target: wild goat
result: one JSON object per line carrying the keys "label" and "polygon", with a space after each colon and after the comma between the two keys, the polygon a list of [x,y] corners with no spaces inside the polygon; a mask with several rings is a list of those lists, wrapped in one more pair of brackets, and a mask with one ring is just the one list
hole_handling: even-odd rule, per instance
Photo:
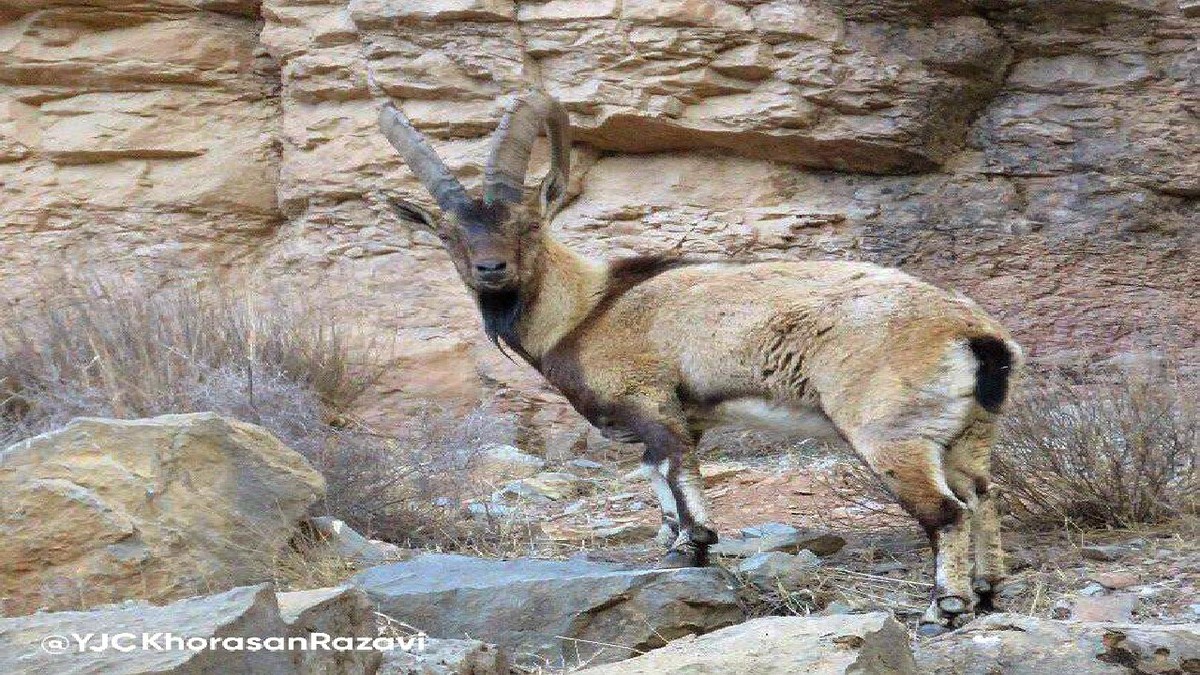
{"label": "wild goat", "polygon": [[[751,422],[797,430],[814,418],[832,426],[861,456],[929,536],[936,557],[936,587],[921,632],[933,634],[963,624],[976,609],[987,609],[1005,570],[988,463],[997,415],[1007,398],[1010,376],[1021,360],[1021,350],[1004,329],[966,297],[933,287],[897,270],[856,262],[715,262],[668,254],[594,263],[571,251],[552,236],[547,225],[564,203],[569,177],[569,119],[559,103],[536,90],[509,103],[492,141],[481,198],[472,198],[404,115],[389,102],[380,113],[381,130],[438,203],[441,218],[410,202],[392,201],[401,218],[436,232],[477,302],[487,335],[499,347],[501,342],[539,371],[586,419],[612,439],[645,444],[643,462],[661,506],[668,567],[705,566],[709,546],[716,542],[693,449],[706,429],[721,422]],[[544,127],[550,142],[550,167],[534,204],[526,204],[524,184],[532,144]]]}

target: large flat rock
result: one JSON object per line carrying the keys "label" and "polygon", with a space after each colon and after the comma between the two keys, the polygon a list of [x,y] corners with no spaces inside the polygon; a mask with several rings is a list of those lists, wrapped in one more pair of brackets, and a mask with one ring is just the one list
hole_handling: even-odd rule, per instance
{"label": "large flat rock", "polygon": [[917,672],[909,646],[909,636],[905,628],[888,613],[824,617],[764,617],[698,637],[688,637],[637,658],[581,671],[590,675],[728,675],[738,673],[761,675],[913,675]]}
{"label": "large flat rock", "polygon": [[629,570],[610,565],[576,560],[562,561],[524,559],[497,561],[454,555],[424,555],[410,561],[372,568],[354,577],[351,583],[367,592],[381,612],[438,638],[471,637],[500,645],[511,653],[516,661],[560,665],[610,662],[663,645],[666,641],[690,634],[706,632],[739,622],[744,618],[728,575],[717,568],[674,570]]}
{"label": "large flat rock", "polygon": [[973,622],[961,630],[946,634],[919,646],[915,656],[921,672],[930,675],[1039,675],[1061,673],[1073,675],[1184,674],[1200,672],[1200,624],[1157,625],[1061,621],[1005,613],[990,615]]}
{"label": "large flat rock", "polygon": [[[10,675],[38,674],[43,675],[165,673],[253,673],[257,675],[288,675],[300,672],[287,652],[262,649],[233,651],[220,649],[191,650],[186,648],[156,649],[153,645],[166,644],[165,638],[151,638],[150,648],[143,648],[143,635],[153,636],[157,634],[206,640],[212,639],[287,636],[287,628],[281,618],[275,595],[267,584],[238,588],[212,596],[191,598],[161,607],[142,604],[84,612],[51,612],[15,618],[0,618],[0,672]],[[130,634],[130,638],[122,638],[110,648],[90,650],[100,645],[104,634],[111,636]],[[67,640],[61,653],[50,653],[43,645],[53,648],[50,635]],[[81,650],[73,637],[94,634],[87,650]],[[130,643],[137,648],[125,650]]]}

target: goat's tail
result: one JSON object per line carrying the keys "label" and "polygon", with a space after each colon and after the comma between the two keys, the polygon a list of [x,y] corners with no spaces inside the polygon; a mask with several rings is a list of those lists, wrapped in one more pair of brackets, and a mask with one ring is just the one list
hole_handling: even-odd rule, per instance
{"label": "goat's tail", "polygon": [[1006,341],[998,337],[989,335],[969,338],[968,345],[978,362],[974,394],[979,405],[988,411],[994,413],[999,411],[1008,397],[1009,386],[1016,359],[1012,349]]}

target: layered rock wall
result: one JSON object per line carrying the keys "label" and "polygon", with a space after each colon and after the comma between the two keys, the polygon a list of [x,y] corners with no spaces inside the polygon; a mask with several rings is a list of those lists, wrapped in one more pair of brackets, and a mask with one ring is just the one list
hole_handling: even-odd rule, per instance
{"label": "layered rock wall", "polygon": [[529,370],[510,364],[483,340],[473,308],[435,240],[398,222],[385,206],[386,193],[428,199],[373,126],[383,96],[395,98],[468,185],[476,184],[500,97],[535,83],[567,104],[576,133],[574,201],[554,223],[565,240],[594,255],[616,255],[677,245],[698,253],[740,253],[766,258],[859,258],[895,265],[967,292],[1007,322],[1036,359],[1067,359],[1155,351],[1200,364],[1200,227],[1199,18],[1186,18],[1174,0],[894,0],[879,2],[851,0],[276,0],[232,2],[44,3],[0,0],[0,214],[0,268],[9,302],[19,302],[65,266],[168,285],[188,276],[298,295],[386,338],[395,363],[380,388],[380,408],[394,411],[428,398],[464,403],[499,397],[535,426],[573,418]]}

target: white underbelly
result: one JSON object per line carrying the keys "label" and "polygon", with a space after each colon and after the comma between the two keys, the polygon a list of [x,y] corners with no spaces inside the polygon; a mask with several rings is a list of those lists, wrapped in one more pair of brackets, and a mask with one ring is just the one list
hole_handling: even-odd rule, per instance
{"label": "white underbelly", "polygon": [[720,424],[760,428],[796,438],[839,439],[840,434],[825,414],[816,408],[783,404],[759,398],[741,398],[723,402],[714,407],[714,416]]}

